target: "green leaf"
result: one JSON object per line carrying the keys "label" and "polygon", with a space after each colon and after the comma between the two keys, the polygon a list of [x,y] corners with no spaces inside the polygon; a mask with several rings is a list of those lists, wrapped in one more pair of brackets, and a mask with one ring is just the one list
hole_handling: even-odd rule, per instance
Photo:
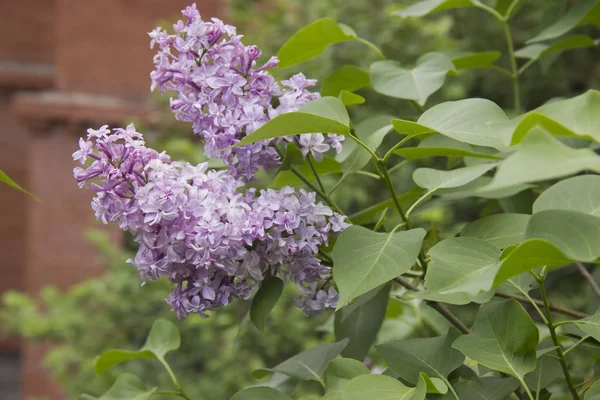
{"label": "green leaf", "polygon": [[[460,400],[505,400],[518,388],[520,384],[516,379],[511,378],[487,377],[483,377],[477,380],[458,381],[454,386]],[[446,400],[455,399],[454,397],[448,394],[441,399]]]}
{"label": "green leaf", "polygon": [[600,218],[600,176],[596,175],[583,175],[567,179],[559,182],[549,188],[538,197],[533,206],[533,212],[535,213],[546,210],[557,209],[577,211],[595,216]]}
{"label": "green leaf", "polygon": [[324,81],[321,90],[322,96],[332,96],[337,97],[344,90],[352,92],[370,85],[369,71],[353,65],[343,65],[328,76]]}
{"label": "green leaf", "polygon": [[452,346],[468,357],[489,368],[515,377],[522,383],[525,374],[536,369],[536,348],[539,338],[538,329],[529,315],[517,301],[510,299],[505,301],[486,303],[479,308],[471,334],[459,337]]}
{"label": "green leaf", "polygon": [[341,42],[355,40],[367,44],[369,47],[377,49],[374,45],[363,39],[358,38],[355,32],[349,27],[343,24],[339,24],[330,18],[322,18],[304,27],[291,37],[287,41],[282,47],[276,55],[280,61],[279,68],[286,68],[305,61],[309,60],[318,56],[329,46]]}
{"label": "green leaf", "polygon": [[508,214],[498,214],[487,216],[472,222],[465,226],[461,232],[461,237],[474,237],[484,240],[500,249],[519,244],[523,241],[524,233],[531,216],[524,214]]}
{"label": "green leaf", "polygon": [[517,123],[510,143],[515,144],[520,143],[526,136],[529,131],[537,125],[544,127],[548,132],[555,136],[578,136],[600,142],[600,117],[597,112],[600,107],[600,92],[591,90],[583,94],[572,98],[553,102],[546,104],[519,118],[512,121],[508,125]]}
{"label": "green leaf", "polygon": [[564,256],[560,250],[556,248],[553,244],[541,239],[531,239],[527,240],[517,247],[504,258],[494,280],[494,287],[499,285],[504,282],[525,272],[530,271],[545,266],[551,269],[574,262]]}
{"label": "green leaf", "polygon": [[255,371],[254,375],[258,378],[265,376],[269,371],[278,373],[293,377],[302,380],[314,380],[320,382],[324,387],[324,374],[330,361],[339,355],[341,351],[345,348],[348,343],[348,339],[344,339],[340,341],[332,344],[323,344],[304,351],[290,358],[271,369],[264,369]]}
{"label": "green leaf", "polygon": [[276,277],[270,277],[263,281],[259,289],[253,298],[249,312],[250,318],[256,328],[261,332],[265,332],[267,318],[279,299],[283,289],[283,281]]}
{"label": "green leaf", "polygon": [[344,338],[349,338],[349,343],[341,353],[343,357],[353,358],[360,361],[364,360],[372,344],[374,343],[385,317],[391,285],[387,284],[376,288],[362,295],[353,303],[337,311],[335,315],[335,322],[334,326],[336,340],[340,340]]}
{"label": "green leaf", "polygon": [[482,146],[495,148],[501,151],[507,150],[513,128],[510,124],[507,116],[499,106],[489,100],[476,98],[442,103],[432,107],[420,116],[416,124],[406,121],[402,124],[392,121],[395,127],[400,126],[402,130],[412,126],[413,131],[424,132],[436,132],[461,142]]}
{"label": "green leaf", "polygon": [[425,374],[426,373],[421,372],[420,374],[421,378],[425,381],[426,387],[426,392],[434,394],[446,394],[448,391],[448,385],[442,379],[438,378],[432,378]]}
{"label": "green leaf", "polygon": [[539,34],[533,38],[527,41],[527,43],[537,42],[556,38],[568,32],[576,27],[591,24],[598,26],[600,26],[600,3],[596,0],[582,0],[574,6],[560,19],[550,26],[545,29]]}
{"label": "green leaf", "polygon": [[392,119],[391,121],[393,126],[395,130],[402,134],[409,136],[418,136],[430,133],[435,133],[435,130],[425,126],[420,125],[414,122],[398,119]]}
{"label": "green leaf", "polygon": [[457,141],[448,137],[438,134],[426,138],[416,147],[400,148],[393,153],[411,160],[437,156],[452,157],[469,157],[493,159],[502,159],[502,158],[492,154],[483,153],[475,151],[471,146],[465,143]]}
{"label": "green leaf", "polygon": [[[361,121],[355,125],[355,135],[364,143],[370,146],[373,151],[378,147],[385,136],[388,132],[382,129],[387,126],[389,131],[390,120],[392,117],[385,115],[377,115]],[[353,140],[346,140],[340,153],[336,155],[336,160],[342,162],[346,161],[353,152],[355,152],[355,149],[360,148],[362,152],[368,153]],[[348,165],[347,161],[344,165]]]}
{"label": "green leaf", "polygon": [[353,299],[391,280],[409,270],[415,262],[421,248],[422,241],[426,234],[425,230],[419,228],[408,231],[384,233],[374,232],[361,226],[353,225],[342,232],[335,243],[332,254],[335,267],[333,271],[334,279],[339,288],[340,296],[338,304],[338,309],[345,305]]}
{"label": "green leaf", "polygon": [[413,5],[394,12],[393,14],[403,18],[412,17],[422,17],[437,12],[449,9],[463,7],[469,7],[473,5],[472,0],[422,0]]}
{"label": "green leaf", "polygon": [[557,379],[564,377],[562,368],[559,361],[548,357],[541,356],[537,359],[536,368],[535,370],[525,375],[525,382],[531,390],[538,393]]}
{"label": "green leaf", "polygon": [[148,400],[156,390],[156,388],[148,390],[142,382],[135,376],[129,373],[125,373],[118,376],[114,384],[107,392],[96,400]]}
{"label": "green leaf", "polygon": [[593,39],[585,35],[577,35],[565,38],[552,45],[538,44],[540,43],[532,44],[516,51],[515,56],[519,58],[523,58],[533,60],[537,60],[548,55],[558,53],[569,50],[578,48],[594,46],[596,45]]}
{"label": "green leaf", "polygon": [[581,320],[574,321],[575,325],[586,334],[592,337],[596,340],[600,342],[600,309],[596,313],[591,316]]}
{"label": "green leaf", "polygon": [[425,55],[418,59],[415,67],[411,69],[403,68],[399,62],[389,60],[376,62],[370,65],[370,80],[375,91],[381,94],[397,98],[417,101],[421,105],[425,104],[429,96],[441,88],[444,83],[447,74],[450,72],[456,73],[454,65],[449,57],[442,53],[432,52]]}
{"label": "green leaf", "polygon": [[584,396],[584,400],[600,400],[600,380],[597,380],[586,392]]}
{"label": "green leaf", "polygon": [[439,189],[460,187],[476,179],[496,166],[498,164],[490,163],[455,169],[448,171],[439,170],[428,168],[419,168],[414,171],[413,176],[414,182],[421,187],[426,188],[431,193]]}
{"label": "green leaf", "polygon": [[426,392],[426,385],[422,378],[416,388],[410,388],[404,385],[395,379],[385,375],[371,375],[369,374],[356,377],[349,381],[345,388],[342,400],[362,400],[366,399],[389,400],[424,400]]}
{"label": "green leaf", "polygon": [[590,149],[574,149],[563,144],[543,129],[538,127],[531,131],[523,141],[520,148],[501,163],[494,178],[484,190],[498,190],[514,186],[518,184],[535,182],[558,178],[574,174],[585,170],[600,171],[600,158]]}
{"label": "green leaf", "polygon": [[349,118],[345,107],[341,101],[334,97],[323,97],[305,104],[298,112],[293,112],[285,113],[275,117],[241,140],[235,147],[263,140],[306,133],[327,133],[345,135],[349,135]]}
{"label": "green leaf", "polygon": [[338,97],[339,99],[345,106],[362,104],[366,101],[364,97],[361,96],[346,90],[342,90],[344,91],[341,91]]}
{"label": "green leaf", "polygon": [[528,224],[525,234],[525,239],[542,239],[554,245],[566,257],[573,260],[588,262],[593,262],[600,257],[600,223],[600,217],[595,217],[588,214],[577,211],[567,210],[546,210],[538,212],[532,216]]}
{"label": "green leaf", "polygon": [[141,349],[136,352],[114,349],[108,350],[98,357],[95,361],[95,370],[97,374],[101,374],[112,367],[128,360],[144,358],[149,358],[163,360],[166,353],[170,351],[178,349],[180,345],[180,336],[178,328],[172,323],[164,319],[160,318],[155,320],[148,336],[145,344]]}
{"label": "green leaf", "polygon": [[425,279],[425,290],[414,294],[413,296],[421,299],[438,301],[446,303],[463,305],[472,302],[482,303],[489,300],[493,294],[483,293],[490,289],[494,280],[500,255],[500,251],[493,245],[481,239],[466,237],[456,237],[443,240],[430,249],[428,254],[431,259]]}
{"label": "green leaf", "polygon": [[331,361],[327,369],[325,381],[326,387],[326,393],[338,392],[342,392],[349,381],[357,376],[370,374],[369,370],[364,363],[353,359],[345,358],[339,358]]}
{"label": "green leaf", "polygon": [[256,386],[243,389],[235,394],[230,400],[290,400],[290,398],[279,391],[273,388],[264,386]]}
{"label": "green leaf", "polygon": [[487,68],[492,67],[494,63],[501,55],[501,53],[497,51],[489,51],[485,52],[472,53],[455,57],[452,60],[455,66],[456,70],[460,70],[474,68]]}
{"label": "green leaf", "polygon": [[420,338],[394,341],[376,346],[377,351],[383,358],[389,367],[391,369],[403,379],[412,384],[417,384],[422,378],[418,375],[422,372],[426,374],[430,377],[436,377],[441,379],[446,382],[448,375],[462,364],[465,358],[463,355],[452,347],[452,343],[461,336],[460,332],[454,328],[450,328],[444,336],[429,338]]}
{"label": "green leaf", "polygon": [[[394,208],[394,199],[389,199],[369,207],[350,216],[350,218],[354,224],[360,225],[365,224],[371,221],[386,209]],[[397,198],[403,208],[407,208],[424,194],[424,190],[415,186],[406,193],[399,196]]]}
{"label": "green leaf", "polygon": [[11,179],[6,173],[1,170],[0,171],[0,182],[4,183],[26,194],[30,196],[36,200],[39,201],[39,199],[31,193],[23,188]]}

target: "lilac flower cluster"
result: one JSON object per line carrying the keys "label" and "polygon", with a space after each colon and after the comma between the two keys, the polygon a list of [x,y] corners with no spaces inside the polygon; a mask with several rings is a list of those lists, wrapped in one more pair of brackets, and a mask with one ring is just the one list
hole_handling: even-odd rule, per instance
{"label": "lilac flower cluster", "polygon": [[315,194],[287,187],[280,190],[261,190],[249,189],[242,193],[243,180],[224,171],[209,171],[206,163],[193,166],[188,163],[172,162],[167,155],[146,147],[142,135],[131,124],[125,129],[115,129],[112,134],[106,125],[97,130],[89,130],[87,140],[80,139],[80,148],[72,157],[83,165],[88,158],[94,160],[86,167],[75,167],[74,174],[80,186],[90,183],[96,194],[91,204],[99,220],[118,224],[120,228],[134,234],[139,246],[137,254],[131,262],[139,270],[143,280],[167,278],[174,286],[167,301],[180,318],[194,312],[206,317],[206,312],[226,305],[234,298],[247,299],[266,276],[277,276],[295,282],[304,294],[296,302],[309,313],[336,306],[338,297],[335,288],[329,284],[331,268],[322,264],[318,258],[319,246],[327,246],[329,235],[334,235],[346,228],[345,219],[315,199]]}
{"label": "lilac flower cluster", "polygon": [[206,156],[221,158],[228,166],[231,174],[250,180],[259,169],[265,169],[279,165],[280,160],[274,145],[280,141],[295,141],[305,156],[310,152],[318,161],[330,149],[340,152],[344,136],[338,135],[308,134],[289,138],[269,140],[234,148],[230,147],[271,119],[280,114],[298,110],[301,106],[318,97],[318,93],[310,93],[307,88],[315,85],[317,80],[307,79],[300,73],[278,84],[266,69],[278,66],[277,57],[271,57],[264,65],[256,67],[261,51],[255,46],[245,46],[241,41],[242,36],[236,34],[236,28],[214,18],[209,22],[203,21],[194,4],[181,12],[184,18],[173,25],[174,35],[157,28],[150,33],[152,47],[158,44],[159,50],[154,59],[155,69],[151,74],[152,90],[157,88],[162,92],[173,89],[177,94],[177,98],[171,100],[171,107],[177,119],[193,123],[193,131],[204,139]]}

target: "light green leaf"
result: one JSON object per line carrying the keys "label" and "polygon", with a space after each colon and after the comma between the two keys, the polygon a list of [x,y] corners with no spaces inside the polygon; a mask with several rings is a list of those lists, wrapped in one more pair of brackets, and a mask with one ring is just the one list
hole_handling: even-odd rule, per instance
{"label": "light green leaf", "polygon": [[167,320],[160,318],[155,320],[146,341],[145,345],[137,352],[113,349],[106,351],[95,360],[95,370],[97,374],[101,374],[110,368],[123,362],[128,360],[144,358],[150,358],[162,360],[166,354],[170,351],[178,349],[180,345],[180,334],[178,329],[174,324]]}
{"label": "light green leaf", "polygon": [[343,90],[338,97],[339,99],[345,106],[362,104],[366,102],[365,98],[361,96],[346,90]]}
{"label": "light green leaf", "polygon": [[523,141],[520,148],[501,163],[493,181],[483,189],[490,191],[502,189],[520,184],[542,181],[571,175],[585,170],[600,171],[600,158],[590,149],[574,149],[563,144],[543,129],[538,127],[531,131]]}
{"label": "light green leaf", "polygon": [[327,369],[325,381],[326,387],[326,393],[338,392],[342,392],[349,381],[357,376],[370,374],[369,370],[364,363],[353,359],[345,358],[339,358],[331,361]]}
{"label": "light green leaf", "polygon": [[536,213],[544,210],[555,209],[578,211],[598,217],[600,217],[600,176],[596,175],[583,175],[564,180],[557,183],[545,191],[538,197],[533,206],[533,212]]}
{"label": "light green leaf", "polygon": [[569,99],[552,102],[544,105],[521,117],[510,122],[508,125],[513,125],[517,122],[511,141],[512,144],[520,143],[526,136],[529,131],[537,125],[544,127],[548,132],[555,136],[578,136],[600,142],[600,117],[597,111],[600,107],[600,92],[594,90],[590,90],[583,94]]}
{"label": "light green leaf", "polygon": [[321,92],[322,96],[332,96],[337,97],[344,90],[352,92],[370,85],[369,71],[353,65],[343,65],[332,73],[324,80]]}
{"label": "light green leaf", "polygon": [[586,392],[584,396],[584,400],[600,400],[600,380],[597,380]]}
{"label": "light green leaf", "polygon": [[586,334],[592,337],[596,340],[600,342],[600,309],[596,313],[591,316],[581,320],[574,321],[575,325]]}
{"label": "light green leaf", "polygon": [[523,58],[532,60],[536,60],[548,55],[574,49],[585,47],[595,46],[594,40],[585,35],[576,35],[570,37],[564,38],[552,45],[538,44],[532,44],[516,51],[515,56],[519,58]]}
{"label": "light green leaf", "polygon": [[401,124],[393,121],[394,126],[400,126],[402,130],[412,126],[413,131],[424,132],[437,132],[461,142],[482,146],[495,148],[501,151],[507,150],[511,135],[514,127],[510,125],[508,118],[502,109],[490,100],[475,98],[442,103],[432,107],[420,116],[416,124],[405,121]]}
{"label": "light green leaf", "polygon": [[266,328],[266,322],[269,314],[276,304],[280,297],[283,289],[283,282],[281,279],[274,277],[270,277],[263,281],[259,289],[252,300],[251,306],[249,312],[250,318],[254,325],[259,331],[264,332]]}
{"label": "light green leaf", "polygon": [[332,254],[335,267],[333,271],[334,279],[339,288],[340,296],[338,304],[338,309],[345,305],[353,299],[391,280],[409,270],[415,262],[420,251],[426,232],[420,228],[407,231],[384,233],[374,232],[361,226],[353,225],[342,232],[335,243]]}
{"label": "light green leaf", "polygon": [[275,117],[247,136],[242,139],[235,147],[259,141],[279,137],[308,133],[327,133],[345,135],[349,135],[349,119],[348,114],[344,105],[341,101],[334,97],[323,97],[305,104],[298,112],[293,112],[285,113]]}
{"label": "light green leaf", "polygon": [[490,163],[455,169],[448,171],[432,169],[430,168],[419,168],[414,171],[413,176],[414,182],[421,187],[428,189],[429,192],[433,192],[443,188],[453,188],[462,186],[476,179],[496,166],[498,164]]}
{"label": "light green leaf", "polygon": [[366,399],[389,400],[425,400],[426,386],[422,378],[416,388],[410,388],[404,385],[395,379],[385,375],[361,375],[350,380],[346,386],[344,392],[342,400],[362,400]]}
{"label": "light green leaf", "polygon": [[425,290],[414,294],[413,297],[429,300],[461,305],[473,302],[481,303],[487,301],[492,297],[493,293],[484,293],[492,287],[497,268],[497,264],[500,258],[500,251],[493,245],[481,239],[466,237],[456,237],[443,240],[430,249],[428,254],[431,259],[425,279]]}
{"label": "light green leaf", "polygon": [[125,373],[118,376],[114,384],[107,392],[96,400],[148,400],[156,390],[156,388],[148,390],[142,382],[135,376],[129,373]]}
{"label": "light green leaf", "polygon": [[432,338],[420,338],[394,341],[376,346],[377,351],[383,358],[391,370],[393,371],[406,381],[413,384],[417,384],[421,378],[419,375],[422,371],[430,377],[437,377],[447,382],[448,375],[462,364],[465,358],[461,353],[452,347],[452,343],[461,336],[460,332],[454,328],[450,328],[446,335]]}
{"label": "light green leaf", "polygon": [[314,380],[319,382],[324,386],[323,378],[328,365],[331,360],[338,356],[348,343],[348,339],[344,339],[340,341],[332,344],[323,344],[304,351],[290,358],[271,369],[263,369],[255,371],[253,375],[257,378],[263,377],[269,372],[274,372],[286,375],[302,380]]}
{"label": "light green leaf", "polygon": [[[520,384],[516,379],[511,378],[487,377],[483,377],[478,380],[472,380],[460,381],[453,385],[458,395],[460,400],[505,400],[518,388]],[[454,400],[455,398],[449,394],[448,394],[440,400]]]}
{"label": "light green leaf", "polygon": [[422,17],[437,12],[449,9],[463,7],[469,7],[473,5],[472,0],[421,0],[415,4],[400,10],[394,12],[393,14],[403,18],[412,17]]}
{"label": "light green leaf", "polygon": [[508,374],[515,377],[522,382],[525,374],[536,369],[536,348],[539,338],[538,329],[529,315],[517,301],[511,299],[506,301],[486,303],[479,308],[471,334],[459,337],[452,346],[471,359],[491,369]]}
{"label": "light green leaf", "polygon": [[501,55],[501,53],[497,51],[488,51],[486,52],[472,53],[455,57],[451,60],[454,64],[456,69],[460,71],[460,70],[473,68],[487,68],[492,67],[494,63]]}
{"label": "light green leaf", "polygon": [[393,153],[411,160],[416,159],[439,156],[450,157],[469,157],[493,159],[502,159],[501,157],[491,154],[483,153],[475,151],[471,146],[465,143],[457,141],[448,137],[438,134],[426,138],[416,147],[400,148]]}
{"label": "light green leaf", "polygon": [[548,357],[541,356],[537,359],[536,368],[535,370],[525,375],[525,381],[531,390],[538,393],[557,379],[564,377],[562,369],[559,361]]}
{"label": "light green leaf", "polygon": [[431,52],[421,57],[414,68],[410,69],[403,68],[399,62],[389,60],[376,62],[370,65],[370,77],[372,85],[375,91],[381,94],[397,98],[412,100],[417,101],[421,106],[425,104],[429,96],[441,88],[445,80],[446,75],[450,72],[456,73],[454,65],[449,57],[442,53]]}
{"label": "light green leaf", "polygon": [[358,38],[355,32],[349,27],[343,24],[339,24],[330,18],[322,18],[306,26],[300,30],[287,41],[278,52],[277,56],[280,61],[279,68],[286,68],[305,61],[309,60],[318,56],[329,46],[341,42],[355,40],[366,44],[370,47],[379,50],[372,44],[363,39]]}
{"label": "light green leaf", "polygon": [[352,358],[361,361],[366,357],[371,346],[374,342],[380,329],[386,314],[391,285],[386,284],[381,287],[376,288],[362,295],[353,303],[337,311],[335,315],[335,322],[334,327],[336,340],[340,340],[344,338],[349,338],[349,343],[341,353],[343,357]]}
{"label": "light green leaf", "polygon": [[434,394],[446,394],[448,391],[448,386],[445,381],[439,378],[432,378],[425,374],[426,373],[421,372],[420,374],[421,378],[425,381],[426,387],[426,392]]}
{"label": "light green leaf", "polygon": [[31,193],[23,188],[11,179],[6,173],[1,170],[0,171],[0,182],[4,183],[26,194],[30,196],[36,200],[39,201],[39,199]]}
{"label": "light green leaf", "polygon": [[531,217],[524,235],[525,239],[542,239],[554,245],[566,257],[573,260],[588,262],[592,262],[600,257],[600,217],[595,217],[588,214],[577,211],[565,210],[544,210],[536,213]]}
{"label": "light green leaf", "polygon": [[560,19],[533,38],[527,41],[528,43],[537,42],[556,38],[568,32],[576,27],[591,24],[598,26],[600,26],[600,3],[596,0],[582,0],[574,6]]}
{"label": "light green leaf", "polygon": [[243,389],[235,394],[230,400],[290,400],[290,398],[279,391],[273,388],[264,386],[256,386]]}
{"label": "light green leaf", "polygon": [[555,268],[574,262],[564,256],[560,250],[556,248],[553,244],[541,239],[531,239],[527,240],[517,247],[504,258],[494,280],[494,287],[499,285],[504,282],[523,273],[545,266],[550,269]]}
{"label": "light green leaf", "polygon": [[461,232],[461,237],[475,237],[486,241],[500,249],[519,244],[523,241],[524,232],[531,216],[524,214],[509,214],[497,214],[488,216],[472,222],[465,226]]}

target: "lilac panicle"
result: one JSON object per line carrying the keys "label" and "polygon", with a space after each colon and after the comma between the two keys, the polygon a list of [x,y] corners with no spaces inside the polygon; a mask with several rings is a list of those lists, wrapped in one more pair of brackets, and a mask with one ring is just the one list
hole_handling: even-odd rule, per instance
{"label": "lilac panicle", "polygon": [[115,129],[112,134],[106,125],[97,130],[88,130],[87,140],[79,140],[80,149],[73,154],[73,159],[88,167],[76,167],[73,172],[80,187],[89,184],[95,192],[92,206],[99,221],[117,223],[120,228],[134,234],[139,246],[135,259],[129,261],[138,269],[143,280],[168,279],[173,285],[168,302],[181,318],[193,312],[206,317],[206,312],[226,305],[234,298],[247,299],[266,276],[277,276],[295,282],[304,294],[296,302],[309,314],[337,305],[338,294],[330,282],[331,268],[322,264],[317,257],[320,246],[326,246],[331,235],[336,235],[348,226],[343,217],[316,200],[315,193],[290,188],[261,190],[249,189],[243,192],[244,180],[225,171],[209,171],[206,163],[195,165],[171,161],[167,155],[146,147],[142,135],[131,124],[125,129]]}
{"label": "lilac panicle", "polygon": [[307,90],[318,82],[299,73],[278,84],[267,70],[276,67],[279,61],[274,56],[261,66],[256,65],[262,52],[255,46],[245,46],[236,32],[236,28],[215,18],[204,22],[194,4],[182,11],[183,19],[173,25],[174,34],[170,34],[159,28],[149,33],[151,47],[158,46],[158,51],[154,58],[155,69],[151,74],[152,83],[151,90],[158,89],[162,92],[171,90],[176,92],[176,97],[171,99],[171,107],[177,119],[192,123],[194,132],[204,139],[206,156],[222,158],[228,166],[231,174],[250,180],[258,170],[279,166],[280,159],[273,145],[282,141],[296,141],[305,156],[309,153],[318,161],[331,148],[340,153],[343,136],[337,135],[308,134],[297,137],[269,140],[234,148],[230,147],[271,119],[280,114],[298,110],[304,104],[319,97],[318,93],[312,93]]}

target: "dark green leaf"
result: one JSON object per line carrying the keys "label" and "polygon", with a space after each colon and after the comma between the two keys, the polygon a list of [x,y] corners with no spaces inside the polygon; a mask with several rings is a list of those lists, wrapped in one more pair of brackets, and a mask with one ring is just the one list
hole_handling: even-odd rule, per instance
{"label": "dark green leaf", "polygon": [[600,3],[596,0],[582,0],[574,6],[560,19],[550,26],[545,29],[539,34],[528,41],[528,43],[542,41],[556,38],[568,32],[576,27],[591,24],[598,26],[600,25]]}
{"label": "dark green leaf", "polygon": [[457,70],[460,70],[472,68],[487,68],[491,67],[494,63],[501,55],[501,53],[497,51],[488,51],[486,52],[473,53],[454,57],[452,60]]}
{"label": "dark green leaf", "polygon": [[525,374],[536,369],[536,348],[539,338],[538,329],[529,315],[517,301],[511,299],[500,302],[492,302],[482,305],[478,311],[472,331],[469,335],[460,337],[454,342],[453,346],[471,359],[489,368],[511,375],[522,381]]}
{"label": "dark green leaf", "polygon": [[595,314],[591,316],[581,320],[575,321],[575,325],[586,334],[592,337],[600,342],[600,309]]}
{"label": "dark green leaf", "polygon": [[531,390],[539,393],[539,392],[557,379],[564,377],[562,369],[559,361],[548,357],[540,356],[537,361],[535,370],[525,375],[525,381]]}
{"label": "dark green leaf", "polygon": [[344,90],[353,92],[364,87],[370,86],[369,71],[353,65],[343,65],[327,77],[323,83],[321,94],[324,96],[332,96],[337,97]]}
{"label": "dark green leaf", "polygon": [[344,306],[353,299],[391,280],[409,270],[415,262],[421,248],[422,241],[426,233],[423,229],[413,229],[409,231],[382,233],[374,232],[364,227],[353,225],[342,232],[335,243],[332,254],[335,267],[333,271],[335,281],[338,286],[340,294],[338,308]]}
{"label": "dark green leaf", "polygon": [[459,331],[451,327],[446,335],[432,338],[421,338],[395,341],[376,346],[377,350],[391,369],[403,379],[412,384],[417,384],[420,378],[419,374],[422,372],[431,377],[437,377],[447,382],[447,376],[462,364],[465,358],[463,355],[452,347],[452,343],[461,336]]}
{"label": "dark green leaf", "polygon": [[266,328],[266,322],[269,314],[276,304],[280,297],[283,289],[283,282],[281,279],[274,277],[270,277],[263,281],[259,289],[253,298],[249,313],[252,322],[259,331],[264,332]]}
{"label": "dark green leaf", "polygon": [[273,388],[264,386],[257,386],[244,389],[236,393],[230,400],[290,400],[290,398],[279,391]]}
{"label": "dark green leaf", "polygon": [[353,303],[336,312],[335,317],[335,332],[336,340],[340,340],[344,338],[349,338],[349,343],[342,352],[342,356],[355,359],[361,361],[366,357],[371,346],[375,340],[383,322],[386,313],[390,289],[391,285],[387,284],[372,290],[362,295]]}

